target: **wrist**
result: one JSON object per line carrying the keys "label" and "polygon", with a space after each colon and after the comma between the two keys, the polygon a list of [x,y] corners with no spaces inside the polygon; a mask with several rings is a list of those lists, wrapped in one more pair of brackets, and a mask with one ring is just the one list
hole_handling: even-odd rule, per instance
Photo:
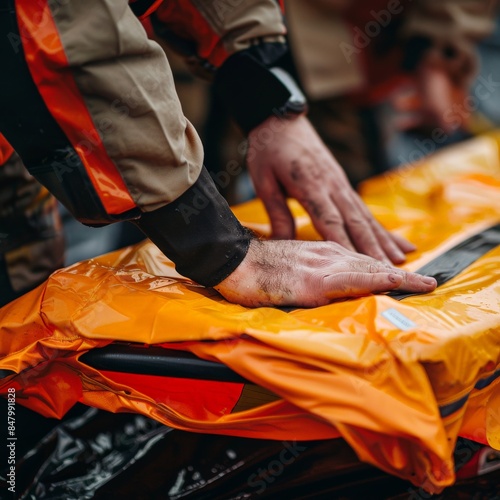
{"label": "wrist", "polygon": [[[287,51],[286,46],[282,44],[262,43],[257,49],[253,47],[232,55],[217,72],[214,83],[216,93],[227,108],[231,115],[246,134],[273,116],[286,119],[303,114],[307,111],[307,103],[304,95],[294,79],[280,64],[280,51]],[[269,52],[274,55],[269,57]]]}
{"label": "wrist", "polygon": [[[292,267],[289,262],[294,250],[293,242],[276,242],[262,241],[255,238],[250,243],[248,252],[241,264],[223,281],[214,287],[228,301],[250,307],[270,306],[278,304],[290,304],[293,293],[287,287],[283,287],[281,281],[283,274],[289,276],[292,272]],[[283,256],[289,251],[289,259],[285,261]]]}
{"label": "wrist", "polygon": [[225,200],[220,194],[205,168],[203,168],[199,178],[193,186],[171,203],[153,212],[143,213],[140,218],[134,222],[168,258],[174,262],[179,273],[205,286],[213,286],[219,283],[232,273],[245,258],[251,241],[253,237],[249,230],[242,226],[231,211]]}

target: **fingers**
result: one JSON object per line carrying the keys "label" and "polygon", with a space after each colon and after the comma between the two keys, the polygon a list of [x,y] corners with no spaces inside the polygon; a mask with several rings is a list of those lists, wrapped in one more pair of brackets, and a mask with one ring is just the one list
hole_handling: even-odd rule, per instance
{"label": "fingers", "polygon": [[345,222],[341,214],[333,202],[327,197],[321,198],[319,195],[316,200],[305,199],[300,202],[308,213],[314,226],[321,236],[326,240],[335,242],[341,245],[345,248],[352,251],[356,250],[350,239],[345,226]]}
{"label": "fingers", "polygon": [[[361,234],[368,240],[362,244],[369,247],[367,252],[358,247],[358,250],[380,260],[397,264],[401,264],[406,261],[405,253],[416,250],[415,246],[400,236],[389,232],[375,219],[357,193],[356,198],[359,209],[370,226],[373,235],[378,245],[373,245],[370,233]],[[382,253],[383,257],[379,257]]]}
{"label": "fingers", "polygon": [[324,279],[331,281],[330,285],[339,287],[336,293],[340,297],[342,293],[356,292],[356,294],[377,293],[394,289],[415,293],[427,293],[433,291],[438,284],[434,278],[412,273],[396,268],[391,265],[360,254],[356,254],[343,250],[344,262],[339,273],[338,264],[331,268],[333,273]]}
{"label": "fingers", "polygon": [[419,275],[414,273],[368,272],[345,272],[332,275],[325,278],[325,283],[326,295],[329,299],[360,296],[372,293],[381,293],[397,289],[403,291],[415,293],[428,293],[434,290],[437,284],[435,279]]}
{"label": "fingers", "polygon": [[403,264],[406,260],[406,253],[412,252],[416,250],[416,246],[404,238],[396,234],[391,233],[382,226],[373,218],[371,222],[376,237],[388,259],[394,264]]}
{"label": "fingers", "polygon": [[433,291],[437,286],[437,282],[434,278],[421,275],[420,274],[404,272],[401,276],[402,278],[402,283],[398,286],[398,290],[415,293],[429,293]]}
{"label": "fingers", "polygon": [[333,241],[352,251],[356,251],[387,263],[401,264],[407,260],[405,254],[415,250],[415,246],[400,236],[392,234],[379,224],[356,193],[352,192],[352,196],[340,193],[335,201],[327,197],[326,202],[319,194],[316,200],[303,200],[302,204],[310,216],[314,226],[325,240]]}
{"label": "fingers", "polygon": [[339,197],[344,199],[338,201],[338,205],[344,217],[345,226],[352,242],[357,251],[384,262],[395,262],[399,263],[405,261],[404,256],[385,231],[375,220],[364,204],[356,193],[352,192],[352,195],[346,201],[345,196]]}
{"label": "fingers", "polygon": [[308,213],[315,228],[325,240],[335,242],[352,251],[356,251],[367,254],[374,258],[389,262],[388,258],[378,240],[371,225],[370,221],[373,217],[368,210],[362,211],[362,203],[346,180],[338,185],[331,185],[319,190],[317,189],[313,192],[293,193]]}
{"label": "fingers", "polygon": [[271,174],[260,180],[254,180],[256,192],[263,202],[270,219],[273,239],[293,239],[295,235],[295,222],[286,202],[286,199],[279,185]]}
{"label": "fingers", "polygon": [[434,279],[403,271],[369,257],[354,253],[337,244],[324,242],[270,241],[261,242],[256,240],[251,243],[247,256],[231,275],[221,282],[216,288],[227,300],[251,307],[273,305],[312,307],[324,305],[334,299],[356,297],[373,293],[381,293],[396,289],[413,293],[428,293],[435,289],[437,283]]}
{"label": "fingers", "polygon": [[[393,237],[393,235],[380,225],[375,219],[370,221],[375,237],[388,261],[394,264],[403,264],[406,260],[405,253],[398,243],[398,239]],[[407,245],[403,245],[404,248],[411,248],[411,244],[406,241]],[[400,243],[405,243],[405,240],[401,238],[402,242]]]}
{"label": "fingers", "polygon": [[348,258],[342,267],[342,271],[349,271],[355,274],[394,274],[401,277],[401,283],[397,285],[398,290],[419,293],[426,293],[432,291],[436,288],[437,283],[434,278],[421,275],[417,273],[411,273],[395,267],[389,264],[358,253],[354,253],[343,250],[343,255]]}
{"label": "fingers", "polygon": [[416,246],[412,243],[396,233],[388,232],[395,243],[404,254],[412,252],[416,250]]}
{"label": "fingers", "polygon": [[405,253],[414,249],[408,242],[393,236],[377,223],[357,194],[351,187],[343,170],[319,138],[306,118],[287,122],[280,132],[275,134],[272,148],[263,149],[255,148],[257,156],[248,157],[247,161],[257,195],[262,199],[271,221],[273,239],[292,239],[295,235],[294,221],[286,203],[285,194],[295,198],[303,205],[309,215],[314,226],[325,240],[333,241],[350,250],[360,252],[387,263],[401,263],[405,261]]}
{"label": "fingers", "polygon": [[369,294],[386,292],[398,288],[403,282],[403,278],[401,275],[385,272],[370,273],[356,272],[349,272],[347,273],[338,273],[325,279],[326,295],[329,299],[360,296]]}

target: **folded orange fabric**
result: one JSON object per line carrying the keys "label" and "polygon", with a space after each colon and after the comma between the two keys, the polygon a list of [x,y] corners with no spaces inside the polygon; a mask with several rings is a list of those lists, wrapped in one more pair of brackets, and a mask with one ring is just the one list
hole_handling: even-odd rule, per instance
{"label": "folded orange fabric", "polygon": [[[0,369],[14,372],[0,380],[2,394],[15,387],[17,402],[48,416],[60,417],[77,401],[115,412],[130,411],[143,413],[168,425],[187,430],[271,439],[303,440],[343,437],[362,459],[433,493],[454,482],[453,449],[458,434],[500,449],[500,247],[494,247],[432,293],[398,300],[386,295],[369,296],[312,309],[297,309],[290,312],[271,308],[249,309],[226,302],[221,296],[177,275],[171,264],[151,243],[145,243],[74,265],[54,273],[48,281],[29,294],[0,309]],[[460,242],[500,221],[500,134],[491,134],[450,148],[417,165],[370,180],[361,188],[364,198],[380,222],[412,240],[419,247],[404,267],[415,270]],[[188,350],[203,358],[219,361],[276,397],[243,409],[238,406],[250,384],[179,380],[131,376],[93,369],[79,359],[82,353],[119,341]],[[239,219],[262,234],[270,231],[261,203],[255,201],[234,209]],[[318,239],[307,217],[295,202],[291,202],[301,239]]]}

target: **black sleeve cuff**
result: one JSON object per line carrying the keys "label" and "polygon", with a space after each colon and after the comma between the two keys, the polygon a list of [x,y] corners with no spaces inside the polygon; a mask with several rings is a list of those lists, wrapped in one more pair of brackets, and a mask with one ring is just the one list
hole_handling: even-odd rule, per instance
{"label": "black sleeve cuff", "polygon": [[428,37],[422,36],[416,36],[411,38],[410,38],[406,44],[403,59],[402,66],[403,70],[410,72],[416,69],[425,54],[432,45],[432,41]]}
{"label": "black sleeve cuff", "polygon": [[287,51],[287,45],[280,43],[262,43],[230,56],[218,70],[214,80],[214,88],[217,95],[226,106],[229,112],[244,132],[248,133],[271,116],[287,117],[303,113],[307,110],[306,99],[296,82],[282,66],[279,61],[285,58]]}
{"label": "black sleeve cuff", "polygon": [[252,236],[251,232],[242,226],[233,214],[224,198],[220,195],[207,170],[203,168],[199,178],[194,185],[178,198],[169,204],[153,212],[143,213],[138,220],[133,221],[158,247],[164,254],[174,262],[179,273],[205,286],[215,286],[231,274],[246,256]]}

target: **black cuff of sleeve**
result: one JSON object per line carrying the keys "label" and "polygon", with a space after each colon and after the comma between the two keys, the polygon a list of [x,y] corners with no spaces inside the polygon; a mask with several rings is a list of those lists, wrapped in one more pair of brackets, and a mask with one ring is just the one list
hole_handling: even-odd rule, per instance
{"label": "black cuff of sleeve", "polygon": [[205,286],[215,286],[232,273],[245,257],[252,237],[251,232],[242,226],[233,214],[224,198],[220,194],[207,171],[204,167],[196,183],[178,198],[169,204],[155,211],[143,213],[140,219],[133,221],[159,248],[164,254],[174,262],[179,273]]}
{"label": "black cuff of sleeve", "polygon": [[274,43],[263,43],[230,56],[218,70],[215,76],[214,87],[216,93],[220,100],[224,102],[229,112],[244,132],[248,133],[271,116],[287,117],[303,113],[307,110],[306,100],[294,79],[279,65],[279,60],[287,50],[286,45]]}
{"label": "black cuff of sleeve", "polygon": [[415,36],[408,40],[406,44],[403,59],[402,66],[403,70],[410,72],[414,70],[418,65],[426,52],[432,45],[432,40],[424,36]]}

